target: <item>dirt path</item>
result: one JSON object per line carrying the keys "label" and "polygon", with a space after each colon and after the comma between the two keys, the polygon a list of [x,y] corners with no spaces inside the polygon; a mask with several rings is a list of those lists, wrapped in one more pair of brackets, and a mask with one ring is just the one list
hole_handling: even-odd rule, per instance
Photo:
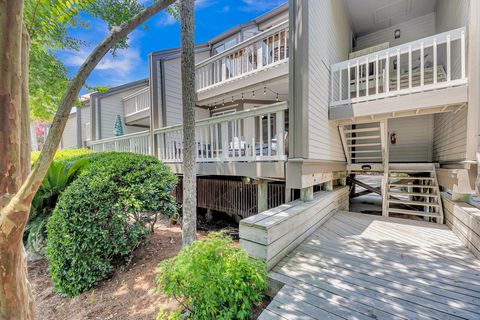
{"label": "dirt path", "polygon": [[177,254],[181,247],[181,229],[176,226],[169,227],[159,226],[149,237],[149,243],[136,251],[132,263],[123,271],[118,271],[109,279],[99,284],[96,289],[85,293],[74,299],[63,298],[53,293],[53,286],[47,269],[48,267],[46,260],[39,260],[29,264],[29,274],[36,302],[36,318],[40,320],[54,320],[115,319],[154,319],[160,307],[164,307],[171,310],[177,307],[176,302],[167,300],[162,294],[155,292],[155,269],[162,260],[172,257]]}

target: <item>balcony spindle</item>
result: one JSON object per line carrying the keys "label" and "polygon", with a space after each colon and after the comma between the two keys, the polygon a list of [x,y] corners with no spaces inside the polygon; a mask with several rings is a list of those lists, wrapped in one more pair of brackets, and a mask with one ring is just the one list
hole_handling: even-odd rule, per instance
{"label": "balcony spindle", "polygon": [[359,60],[357,60],[356,63],[356,79],[355,77],[356,83],[356,96],[358,99],[359,95],[359,86],[360,82],[359,75]]}
{"label": "balcony spindle", "polygon": [[424,44],[425,43],[421,42],[420,51],[420,85],[423,86],[424,86]]}
{"label": "balcony spindle", "polygon": [[408,51],[408,58],[409,68],[408,73],[409,87],[411,90],[412,86],[412,48],[413,47],[409,46]]}
{"label": "balcony spindle", "polygon": [[375,58],[375,86],[376,88],[375,91],[377,95],[379,92],[379,58],[378,53]]}
{"label": "balcony spindle", "polygon": [[447,41],[446,45],[447,51],[447,81],[448,83],[451,79],[451,42],[450,35],[447,35]]}
{"label": "balcony spindle", "polygon": [[262,119],[262,115],[261,115],[257,118],[259,118],[259,137],[260,143],[260,156],[263,156],[263,134]]}
{"label": "balcony spindle", "polygon": [[436,84],[437,82],[437,41],[436,37],[433,41],[433,83]]}
{"label": "balcony spindle", "polygon": [[267,115],[267,140],[268,138],[267,144],[267,148],[268,156],[271,156],[271,115],[269,112]]}
{"label": "balcony spindle", "polygon": [[465,38],[465,31],[462,31],[461,34],[461,58],[460,56],[461,62],[461,79],[465,79],[466,77],[466,57]]}
{"label": "balcony spindle", "polygon": [[276,130],[277,136],[276,155],[279,156],[283,156],[284,154],[284,125],[285,127],[284,111],[282,110],[283,111],[278,111],[276,114]]}
{"label": "balcony spindle", "polygon": [[400,53],[400,49],[397,49],[397,66],[396,64],[397,70],[397,91],[400,91],[401,86],[400,69],[400,57],[401,57]]}
{"label": "balcony spindle", "polygon": [[369,60],[367,55],[366,59],[365,68],[365,74],[366,80],[365,91],[367,97],[369,94]]}
{"label": "balcony spindle", "polygon": [[385,73],[385,92],[388,93],[389,91],[389,82],[390,78],[389,73],[389,68],[390,64],[389,59],[389,54],[387,51],[386,56]]}

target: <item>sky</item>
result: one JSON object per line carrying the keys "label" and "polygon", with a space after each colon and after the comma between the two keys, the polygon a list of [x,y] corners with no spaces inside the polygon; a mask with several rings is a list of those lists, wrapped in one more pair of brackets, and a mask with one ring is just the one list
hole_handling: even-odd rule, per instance
{"label": "sky", "polygon": [[[146,29],[138,28],[130,35],[128,49],[118,50],[115,56],[107,54],[95,69],[86,82],[90,86],[115,86],[137,80],[148,78],[148,53],[155,51],[180,47],[180,34],[179,23],[165,12],[160,12],[145,23]],[[244,23],[286,2],[288,0],[195,0],[195,43],[203,43],[234,26]],[[56,52],[57,57],[65,64],[69,71],[70,75],[73,75],[86,58],[95,45],[108,34],[107,26],[101,21],[85,16],[84,19],[88,21],[91,29],[73,28],[68,31],[70,35],[85,42],[85,46],[81,47],[79,51],[60,51]],[[147,5],[150,0],[139,0]],[[84,88],[82,93],[86,92]]]}

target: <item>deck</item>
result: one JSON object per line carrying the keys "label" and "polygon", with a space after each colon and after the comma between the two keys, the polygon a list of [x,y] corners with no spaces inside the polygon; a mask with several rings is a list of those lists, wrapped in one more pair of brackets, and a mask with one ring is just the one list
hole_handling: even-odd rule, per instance
{"label": "deck", "polygon": [[471,254],[448,227],[426,222],[395,218],[387,218],[340,211],[334,215],[273,269],[270,273],[271,280],[284,285],[258,319],[476,319],[480,319],[480,261]]}

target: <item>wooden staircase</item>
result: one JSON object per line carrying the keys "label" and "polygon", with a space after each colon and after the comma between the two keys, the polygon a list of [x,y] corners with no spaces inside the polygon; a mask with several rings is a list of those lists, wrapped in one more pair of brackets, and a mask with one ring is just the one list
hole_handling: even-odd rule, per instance
{"label": "wooden staircase", "polygon": [[416,164],[390,164],[388,167],[388,178],[386,184],[386,194],[384,198],[386,215],[395,214],[399,214],[421,216],[441,224],[443,223],[443,212],[438,184],[434,164]]}

